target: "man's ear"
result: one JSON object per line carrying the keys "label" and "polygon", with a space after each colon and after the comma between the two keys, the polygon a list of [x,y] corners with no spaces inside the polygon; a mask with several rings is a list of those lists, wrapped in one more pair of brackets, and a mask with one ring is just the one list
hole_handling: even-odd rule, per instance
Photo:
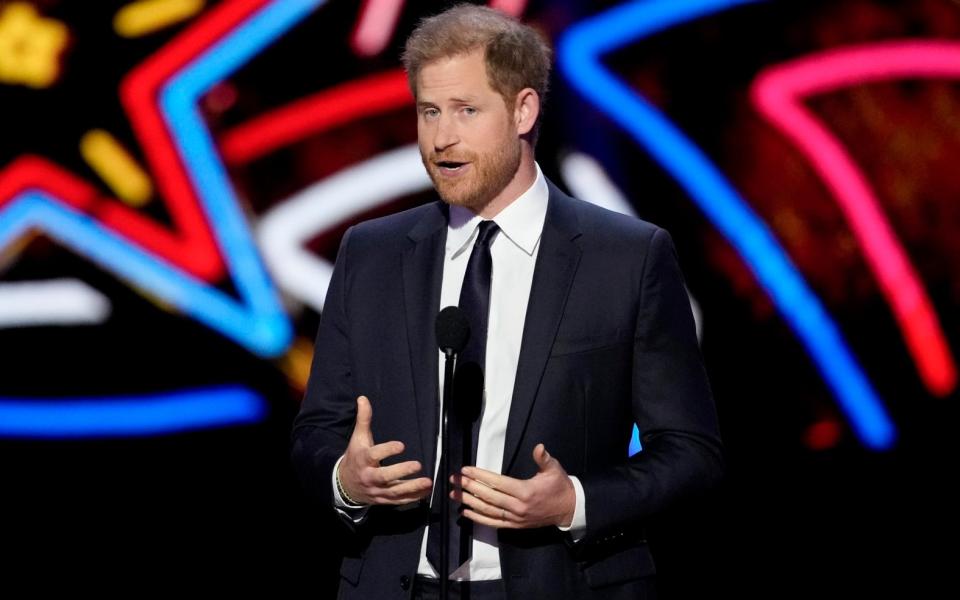
{"label": "man's ear", "polygon": [[538,93],[533,88],[525,88],[518,93],[516,100],[514,114],[515,124],[520,135],[524,135],[530,132],[537,120],[540,110],[540,101]]}

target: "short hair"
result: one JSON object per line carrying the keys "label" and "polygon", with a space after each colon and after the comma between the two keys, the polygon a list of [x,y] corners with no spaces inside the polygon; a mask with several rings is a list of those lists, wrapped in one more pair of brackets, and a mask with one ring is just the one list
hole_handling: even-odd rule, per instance
{"label": "short hair", "polygon": [[[470,53],[483,48],[487,75],[491,88],[501,95],[508,108],[512,108],[514,99],[521,90],[528,87],[536,91],[540,99],[541,111],[548,91],[552,50],[540,33],[511,16],[490,8],[469,4],[459,4],[441,13],[421,20],[406,42],[402,58],[411,91],[416,96],[417,77],[424,65],[439,59]],[[535,142],[541,118],[539,114],[531,135]]]}

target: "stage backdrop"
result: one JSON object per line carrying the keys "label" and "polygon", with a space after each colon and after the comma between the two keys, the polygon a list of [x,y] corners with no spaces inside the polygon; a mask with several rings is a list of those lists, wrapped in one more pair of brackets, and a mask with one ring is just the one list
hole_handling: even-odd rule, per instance
{"label": "stage backdrop", "polygon": [[[417,19],[444,9],[445,2],[281,0],[16,0],[0,2],[0,500],[6,580],[42,570],[35,584],[99,590],[119,587],[120,576],[136,572],[141,583],[201,581],[234,586],[262,580],[329,598],[336,589],[341,533],[333,519],[305,497],[289,465],[289,432],[307,381],[315,334],[340,237],[350,224],[433,200],[417,151],[415,113],[398,56]],[[662,516],[651,529],[664,598],[726,593],[758,599],[798,589],[825,598],[944,583],[953,560],[932,545],[955,540],[958,307],[960,303],[960,4],[954,0],[641,0],[618,2],[492,0],[490,5],[536,26],[553,42],[556,61],[537,158],[545,174],[577,197],[665,226],[676,242],[728,452],[729,474],[721,489]]]}

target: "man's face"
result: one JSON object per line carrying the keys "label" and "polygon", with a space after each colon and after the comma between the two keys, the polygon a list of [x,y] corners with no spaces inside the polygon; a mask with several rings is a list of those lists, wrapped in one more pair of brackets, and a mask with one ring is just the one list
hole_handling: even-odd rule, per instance
{"label": "man's face", "polygon": [[520,163],[521,149],[512,107],[508,110],[501,95],[489,86],[482,49],[471,53],[437,60],[422,67],[417,80],[418,140],[423,163],[441,198],[447,203],[464,206],[478,212],[500,193],[516,174]]}

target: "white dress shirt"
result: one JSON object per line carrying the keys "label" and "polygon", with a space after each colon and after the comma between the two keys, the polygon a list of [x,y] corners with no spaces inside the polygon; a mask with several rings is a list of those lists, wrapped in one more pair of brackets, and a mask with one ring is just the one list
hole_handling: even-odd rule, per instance
{"label": "white dress shirt", "polygon": [[[540,169],[536,164],[537,177],[531,187],[493,218],[500,230],[491,245],[492,271],[485,365],[484,398],[477,444],[476,467],[499,473],[502,466],[503,450],[527,307],[541,234],[545,220],[549,191]],[[451,206],[446,241],[440,307],[458,305],[461,288],[481,217],[463,207]],[[492,580],[501,578],[496,529],[474,523],[472,557],[451,575],[451,579]],[[576,492],[575,514],[570,527],[559,527],[571,534],[575,540],[581,537],[586,527],[584,492],[578,478],[570,476]],[[335,477],[338,461],[332,482],[335,500],[340,512],[355,522],[362,520],[367,510],[345,503],[337,490]],[[436,578],[437,574],[426,558],[427,534],[422,539],[418,574]],[[439,350],[438,389],[443,390],[444,372],[444,356]],[[440,455],[438,450],[433,472],[436,476]],[[438,433],[437,449],[441,443]]]}

